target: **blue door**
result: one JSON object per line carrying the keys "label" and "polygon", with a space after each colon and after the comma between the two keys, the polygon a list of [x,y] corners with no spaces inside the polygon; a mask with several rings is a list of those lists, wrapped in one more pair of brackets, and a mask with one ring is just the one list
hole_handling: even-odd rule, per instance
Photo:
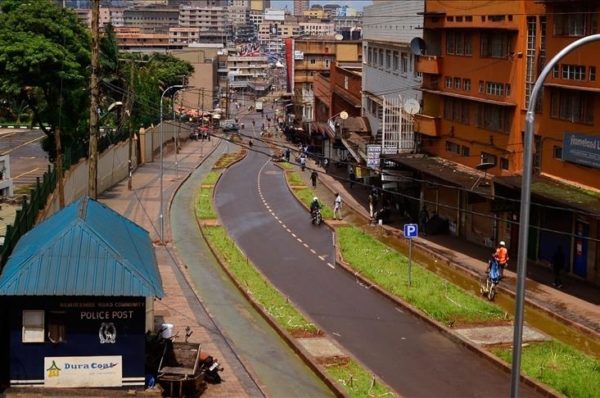
{"label": "blue door", "polygon": [[575,234],[573,252],[573,272],[584,279],[587,275],[588,239],[589,233],[589,224],[581,221],[577,219],[575,227]]}

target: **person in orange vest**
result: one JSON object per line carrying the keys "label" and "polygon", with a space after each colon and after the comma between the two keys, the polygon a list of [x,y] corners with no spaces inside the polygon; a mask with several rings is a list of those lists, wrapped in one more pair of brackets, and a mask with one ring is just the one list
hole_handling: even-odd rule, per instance
{"label": "person in orange vest", "polygon": [[500,276],[502,279],[504,269],[507,267],[508,259],[509,261],[508,252],[504,241],[500,241],[495,253],[494,256],[498,262],[498,263],[500,267]]}

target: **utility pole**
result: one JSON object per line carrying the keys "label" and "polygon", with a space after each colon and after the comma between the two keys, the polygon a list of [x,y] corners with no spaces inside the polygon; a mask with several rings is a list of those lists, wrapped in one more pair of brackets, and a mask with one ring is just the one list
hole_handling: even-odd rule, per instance
{"label": "utility pole", "polygon": [[99,120],[98,110],[99,108],[99,89],[98,85],[99,57],[99,0],[92,0],[92,24],[91,28],[92,32],[91,67],[91,79],[90,88],[91,94],[90,117],[89,157],[89,169],[88,196],[95,200],[97,196],[97,143]]}
{"label": "utility pole", "polygon": [[134,91],[135,87],[134,80],[134,64],[132,61],[130,64],[130,81],[128,89],[128,99],[126,107],[126,112],[128,112],[129,146],[128,149],[128,190],[131,191],[132,189],[132,182],[133,166],[132,162],[133,152],[133,140],[134,136],[133,129],[132,116],[134,100]]}

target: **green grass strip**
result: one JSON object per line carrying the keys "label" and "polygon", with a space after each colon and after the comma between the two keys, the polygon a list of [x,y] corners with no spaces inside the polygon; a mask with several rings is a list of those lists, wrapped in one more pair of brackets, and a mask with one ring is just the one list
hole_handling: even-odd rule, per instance
{"label": "green grass strip", "polygon": [[367,397],[392,397],[396,395],[385,386],[376,382],[371,374],[365,371],[363,367],[355,361],[352,360],[347,363],[340,363],[332,365],[325,365],[327,374],[333,379],[343,386],[349,396],[358,398]]}
{"label": "green grass strip", "polygon": [[301,331],[304,332],[315,333],[319,330],[311,323],[286,300],[283,295],[270,284],[255,268],[240,251],[228,235],[224,227],[204,227],[203,231],[211,245],[222,257],[225,261],[229,270],[233,273],[238,281],[263,308],[269,314],[274,318],[281,327],[292,333]]}
{"label": "green grass strip", "polygon": [[[525,374],[550,386],[567,397],[576,398],[585,398],[600,397],[600,362],[568,346],[557,341],[551,341],[529,345],[523,348],[521,359],[521,369]],[[512,363],[512,350],[508,348],[493,349],[493,353],[508,362]]]}
{"label": "green grass strip", "polygon": [[198,195],[196,206],[196,216],[203,220],[212,219],[216,219],[217,215],[213,205],[212,194],[213,190],[204,188],[199,190]]}
{"label": "green grass strip", "polygon": [[287,170],[293,170],[297,168],[298,167],[290,163],[283,161],[284,162],[279,162],[277,163],[282,169]]}
{"label": "green grass strip", "polygon": [[287,172],[286,175],[287,180],[289,185],[296,186],[301,186],[305,185],[304,182],[298,172]]}
{"label": "green grass strip", "polygon": [[355,227],[348,226],[336,229],[339,241],[339,246],[344,259],[354,269],[358,271],[373,282],[392,294],[402,298],[434,319],[448,325],[456,323],[467,323],[501,319],[505,316],[502,309],[468,293],[433,273],[418,265],[413,260],[412,273],[412,286],[408,287],[408,258]]}
{"label": "green grass strip", "polygon": [[203,185],[215,185],[220,177],[221,173],[220,171],[213,170],[208,173],[201,183]]}

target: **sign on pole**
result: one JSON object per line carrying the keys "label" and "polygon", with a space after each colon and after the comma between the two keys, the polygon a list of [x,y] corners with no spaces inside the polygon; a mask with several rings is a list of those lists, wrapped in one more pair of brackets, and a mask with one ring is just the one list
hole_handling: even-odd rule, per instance
{"label": "sign on pole", "polygon": [[405,237],[409,240],[409,246],[408,269],[408,283],[411,287],[411,279],[412,257],[412,240],[418,237],[418,224],[405,224],[403,232]]}
{"label": "sign on pole", "polygon": [[379,168],[380,164],[381,147],[380,145],[368,144],[367,147],[367,167],[372,169],[376,169]]}

